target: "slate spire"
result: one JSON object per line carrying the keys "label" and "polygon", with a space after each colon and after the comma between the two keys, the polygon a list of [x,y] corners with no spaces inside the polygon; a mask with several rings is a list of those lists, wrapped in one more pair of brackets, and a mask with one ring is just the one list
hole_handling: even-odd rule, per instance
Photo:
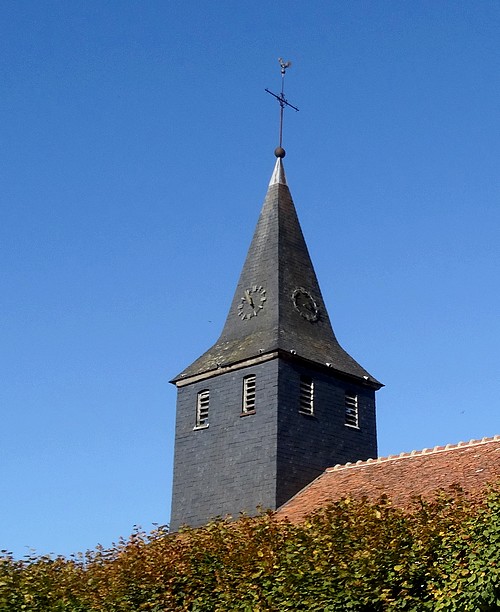
{"label": "slate spire", "polygon": [[250,360],[262,361],[276,357],[304,360],[320,365],[376,389],[382,386],[342,348],[335,337],[297,216],[294,204],[287,183],[283,164],[284,150],[279,148],[275,152],[277,158],[257,225],[221,335],[212,347],[172,381],[180,385],[182,380],[210,377],[234,368],[242,367]]}

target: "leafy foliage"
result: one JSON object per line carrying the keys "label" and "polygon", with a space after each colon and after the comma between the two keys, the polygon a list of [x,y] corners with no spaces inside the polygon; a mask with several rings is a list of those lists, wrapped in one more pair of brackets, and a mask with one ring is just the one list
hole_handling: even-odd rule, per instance
{"label": "leafy foliage", "polygon": [[242,517],[237,522],[217,521],[195,530],[186,529],[181,534],[170,534],[162,527],[148,535],[138,531],[107,550],[100,548],[67,559],[63,557],[29,556],[19,562],[4,550],[0,559],[0,611],[87,612],[241,611],[246,612],[298,610],[336,612],[418,611],[463,612],[500,610],[500,488],[496,485],[484,500],[470,499],[459,490],[438,494],[433,501],[416,500],[412,509],[406,511],[392,506],[389,498],[383,496],[377,503],[344,499],[323,509],[297,525],[278,520],[271,512],[255,518]]}

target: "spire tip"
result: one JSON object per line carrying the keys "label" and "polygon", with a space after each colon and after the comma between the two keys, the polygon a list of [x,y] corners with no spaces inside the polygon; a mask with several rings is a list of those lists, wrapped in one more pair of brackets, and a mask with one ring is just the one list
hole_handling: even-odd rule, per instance
{"label": "spire tip", "polygon": [[284,158],[286,154],[286,151],[280,146],[275,149],[274,153],[277,158]]}
{"label": "spire tip", "polygon": [[[287,185],[287,184],[282,158],[277,156],[275,165],[274,170],[269,183],[269,187],[276,184],[280,184]],[[284,149],[283,152],[284,154]]]}

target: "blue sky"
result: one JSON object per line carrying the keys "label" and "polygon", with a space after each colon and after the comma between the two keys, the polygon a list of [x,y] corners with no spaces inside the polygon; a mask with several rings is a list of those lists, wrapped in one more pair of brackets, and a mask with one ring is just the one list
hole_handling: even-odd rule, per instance
{"label": "blue sky", "polygon": [[280,90],[279,55],[294,62],[287,75],[286,95],[301,111],[285,115],[286,174],[338,339],[351,355],[387,386],[378,393],[379,451],[384,455],[500,433],[499,227],[500,223],[500,5],[497,1],[263,2],[93,1],[27,1],[5,1],[0,8],[0,403],[2,418],[0,457],[0,546],[22,556],[30,546],[41,552],[68,554],[126,537],[136,525],[169,522],[176,389],[167,382],[213,343],[221,330],[273,168],[278,129],[278,105],[263,89]]}

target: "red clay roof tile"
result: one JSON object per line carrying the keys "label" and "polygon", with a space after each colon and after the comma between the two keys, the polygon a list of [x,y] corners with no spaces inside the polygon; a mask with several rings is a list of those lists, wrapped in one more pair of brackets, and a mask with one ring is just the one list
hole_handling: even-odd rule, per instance
{"label": "red clay roof tile", "polygon": [[481,494],[487,484],[497,482],[500,478],[500,436],[496,436],[454,445],[437,446],[433,449],[425,449],[408,453],[342,465],[329,468],[315,480],[277,510],[277,515],[295,522],[299,521],[319,508],[343,497],[378,499],[382,494],[387,494],[395,505],[408,508],[416,496],[432,497],[437,490],[446,490],[455,485],[459,485],[463,490],[472,495]]}

